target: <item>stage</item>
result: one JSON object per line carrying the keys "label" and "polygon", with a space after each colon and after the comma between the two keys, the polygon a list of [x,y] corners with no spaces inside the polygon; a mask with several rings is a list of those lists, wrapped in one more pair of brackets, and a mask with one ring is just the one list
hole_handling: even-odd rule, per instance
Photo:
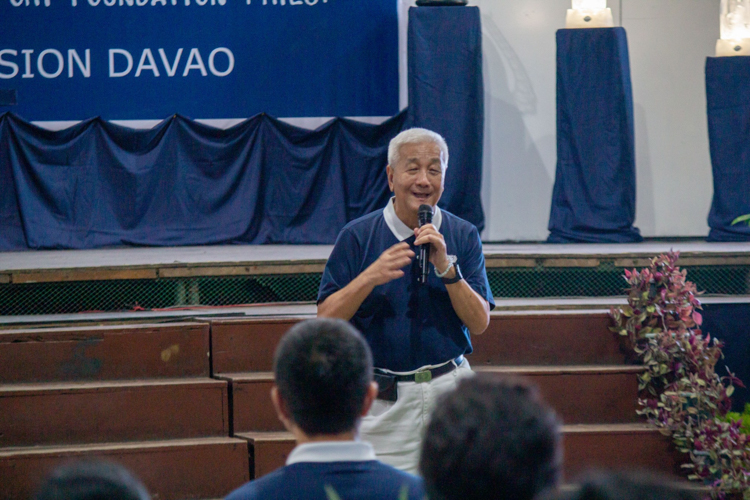
{"label": "stage", "polygon": [[[224,245],[220,246],[158,247],[135,247],[88,250],[56,250],[0,252],[0,283],[24,283],[124,279],[150,279],[176,277],[220,276],[262,274],[284,274],[321,272],[332,249],[332,245]],[[697,241],[666,241],[623,244],[484,244],[484,252],[488,268],[510,267],[596,267],[604,261],[612,262],[616,267],[644,266],[652,256],[672,250],[681,252],[681,266],[705,265],[750,265],[750,243],[712,243]]]}
{"label": "stage", "polygon": [[[182,247],[129,247],[88,250],[55,250],[8,252],[0,253],[0,324],[11,325],[135,320],[140,321],[167,321],[185,317],[246,316],[273,317],[308,317],[314,315],[317,286],[332,245],[225,245]],[[676,240],[627,244],[484,244],[484,251],[488,273],[497,304],[495,315],[527,310],[602,310],[624,302],[622,270],[646,266],[653,256],[672,250],[680,251],[679,265],[688,269],[688,277],[707,293],[701,298],[705,304],[750,302],[750,245],[743,243],[716,243]],[[48,299],[70,294],[88,297],[84,306]],[[248,293],[248,287],[259,290],[264,293]],[[148,299],[158,293],[159,300]]]}
{"label": "stage", "polygon": [[[272,355],[280,337],[296,322],[315,316],[317,290],[331,245],[231,245],[223,246],[0,252],[0,360],[0,401],[6,401],[9,433],[0,449],[0,469],[10,490],[26,497],[43,472],[72,456],[102,457],[127,464],[164,498],[219,497],[229,488],[277,469],[295,444],[292,435],[284,432],[272,411],[268,396],[273,383]],[[653,256],[672,250],[682,253],[679,263],[702,291],[703,331],[725,342],[723,363],[742,379],[750,381],[750,245],[683,240],[611,245],[484,244],[487,272],[496,303],[487,332],[471,338],[474,351],[469,357],[474,371],[520,375],[534,382],[564,421],[566,482],[593,466],[646,468],[678,478],[681,457],[669,439],[637,416],[638,375],[643,369],[624,354],[619,336],[610,331],[609,308],[625,304],[623,270],[647,266]],[[180,490],[198,462],[207,474],[191,484],[190,496]],[[93,430],[79,427],[83,410],[103,424]],[[750,397],[748,389],[737,388],[732,398],[738,410]]]}

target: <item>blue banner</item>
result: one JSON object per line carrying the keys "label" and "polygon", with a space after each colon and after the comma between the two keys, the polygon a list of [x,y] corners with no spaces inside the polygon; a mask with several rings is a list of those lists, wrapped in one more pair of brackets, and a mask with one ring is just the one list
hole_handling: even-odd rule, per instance
{"label": "blue banner", "polygon": [[108,120],[134,120],[159,119],[178,113],[192,118],[242,118],[263,112],[282,117],[366,116],[392,116],[398,112],[398,25],[396,0],[0,0],[0,90],[5,99],[0,100],[0,112],[11,111],[29,120],[80,120],[95,116]]}

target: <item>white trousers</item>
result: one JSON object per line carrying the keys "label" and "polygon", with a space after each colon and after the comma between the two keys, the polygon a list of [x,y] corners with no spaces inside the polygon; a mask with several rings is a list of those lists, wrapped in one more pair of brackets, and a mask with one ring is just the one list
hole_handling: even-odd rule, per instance
{"label": "white trousers", "polygon": [[454,389],[460,379],[473,375],[468,361],[464,359],[463,363],[454,370],[425,383],[407,382],[398,382],[398,400],[393,402],[376,399],[367,415],[363,418],[360,428],[360,438],[371,443],[379,460],[401,470],[417,475],[422,439],[437,398],[441,395]]}

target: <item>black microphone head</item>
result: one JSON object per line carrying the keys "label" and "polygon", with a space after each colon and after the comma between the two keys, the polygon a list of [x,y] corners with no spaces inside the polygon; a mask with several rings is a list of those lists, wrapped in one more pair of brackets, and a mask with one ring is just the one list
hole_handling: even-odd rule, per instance
{"label": "black microphone head", "polygon": [[431,223],[433,216],[433,210],[431,206],[426,204],[419,205],[418,214],[418,220],[420,226]]}

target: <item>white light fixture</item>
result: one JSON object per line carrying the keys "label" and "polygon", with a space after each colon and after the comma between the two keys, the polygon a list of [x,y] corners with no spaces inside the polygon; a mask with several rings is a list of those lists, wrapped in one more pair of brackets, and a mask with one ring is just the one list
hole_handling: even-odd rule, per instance
{"label": "white light fixture", "polygon": [[750,55],[750,0],[721,0],[720,27],[720,38],[716,44],[716,57],[743,55]]}
{"label": "white light fixture", "polygon": [[611,9],[606,7],[606,0],[572,0],[572,9],[567,9],[566,24],[566,28],[591,28],[614,27]]}

